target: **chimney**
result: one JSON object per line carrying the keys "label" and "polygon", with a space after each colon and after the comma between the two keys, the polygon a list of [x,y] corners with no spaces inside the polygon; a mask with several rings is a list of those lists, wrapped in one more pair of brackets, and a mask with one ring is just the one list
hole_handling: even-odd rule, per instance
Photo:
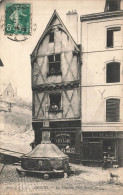
{"label": "chimney", "polygon": [[72,11],[74,10],[70,11],[66,14],[66,22],[67,26],[66,24],[68,30],[75,41],[77,44],[78,42],[78,15],[76,10]]}

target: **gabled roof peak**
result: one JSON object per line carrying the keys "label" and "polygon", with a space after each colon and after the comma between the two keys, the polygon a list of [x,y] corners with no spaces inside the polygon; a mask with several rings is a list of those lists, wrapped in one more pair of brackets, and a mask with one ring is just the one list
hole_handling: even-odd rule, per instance
{"label": "gabled roof peak", "polygon": [[[68,35],[75,45],[75,48],[78,52],[79,50],[78,45],[77,44],[70,33],[69,32],[64,24],[56,10],[55,9],[45,29],[43,33],[36,46],[31,55],[31,56],[34,55],[35,57],[35,51],[37,53],[38,48],[41,42],[45,36],[49,31],[50,30],[52,30],[50,29],[54,27],[52,26],[56,26],[61,25],[61,29]],[[52,25],[52,23],[54,19],[55,15],[57,19],[58,17],[59,23],[59,24]]]}

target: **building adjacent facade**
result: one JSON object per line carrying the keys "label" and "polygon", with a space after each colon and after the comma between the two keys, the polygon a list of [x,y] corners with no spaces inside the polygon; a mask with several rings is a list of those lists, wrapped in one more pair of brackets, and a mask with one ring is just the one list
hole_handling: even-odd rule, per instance
{"label": "building adjacent facade", "polygon": [[107,155],[110,151],[111,156],[116,158],[120,166],[123,166],[123,102],[123,11],[121,11],[121,1],[117,1],[107,0],[104,12],[95,14],[85,15],[81,16],[81,29],[82,35],[81,39],[82,47],[82,67],[81,72],[82,78],[81,82],[82,90],[82,102],[81,106],[82,114],[82,135],[83,139],[82,156],[82,162],[85,164],[98,164],[102,162],[103,157]]}
{"label": "building adjacent facade", "polygon": [[[81,101],[80,97],[81,91],[80,83],[81,77],[80,72],[81,74],[80,55],[81,57],[80,47],[76,43],[70,34],[55,10],[43,34],[35,48],[31,56],[32,72],[32,80],[33,102],[33,121],[32,123],[35,134],[35,143],[38,144],[41,142],[43,129],[47,127],[50,131],[51,141],[57,145],[58,145],[61,150],[69,154],[73,159],[80,160],[80,145],[81,123]],[[75,18],[74,22],[77,22],[77,12],[69,12],[67,15],[69,23]]]}

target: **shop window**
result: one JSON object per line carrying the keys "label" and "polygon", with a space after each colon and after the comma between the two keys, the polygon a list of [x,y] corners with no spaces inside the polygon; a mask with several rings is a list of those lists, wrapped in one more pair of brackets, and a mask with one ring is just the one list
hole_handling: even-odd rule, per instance
{"label": "shop window", "polygon": [[54,32],[51,32],[49,35],[49,40],[50,44],[52,42],[54,42]]}
{"label": "shop window", "polygon": [[118,62],[110,62],[112,63],[108,63],[106,69],[106,82],[109,83],[120,82],[120,63]]}
{"label": "shop window", "polygon": [[94,160],[100,160],[102,159],[102,155],[101,151],[102,149],[102,145],[99,139],[93,138],[94,139],[89,138],[91,139],[85,139],[84,137],[83,142],[83,160],[90,160],[88,161],[92,160],[96,161]]}
{"label": "shop window", "polygon": [[62,131],[64,130],[58,130],[60,131],[55,131],[51,132],[51,139],[52,143],[56,144],[64,153],[75,153],[75,132],[65,131],[66,130]]}
{"label": "shop window", "polygon": [[120,99],[117,99],[114,98],[106,100],[106,122],[118,122],[120,118]]}
{"label": "shop window", "polygon": [[120,4],[121,0],[106,0],[105,11],[105,12],[116,11],[120,10]]}
{"label": "shop window", "polygon": [[108,157],[115,157],[116,155],[116,140],[107,140],[109,139],[103,141],[103,156]]}
{"label": "shop window", "polygon": [[61,94],[60,93],[58,94],[51,94],[49,95],[50,99],[50,104],[49,111],[53,112],[60,111],[61,111]]}
{"label": "shop window", "polygon": [[116,47],[121,45],[121,33],[120,35],[121,31],[121,28],[119,27],[115,27],[113,28],[108,28],[107,31],[107,47]]}
{"label": "shop window", "polygon": [[55,54],[57,55],[52,55],[48,56],[49,66],[49,71],[48,76],[57,75],[61,75],[61,58],[60,54]]}

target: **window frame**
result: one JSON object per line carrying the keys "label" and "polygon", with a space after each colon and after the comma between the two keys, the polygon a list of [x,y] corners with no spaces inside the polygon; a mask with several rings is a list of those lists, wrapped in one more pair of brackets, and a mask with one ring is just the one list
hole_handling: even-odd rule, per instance
{"label": "window frame", "polygon": [[[62,95],[59,91],[58,93],[50,93],[49,96],[49,107],[48,112],[57,113],[58,112],[62,112],[63,111],[62,108]],[[54,104],[55,106],[56,104],[57,108],[54,107],[54,110],[52,107],[53,105],[51,105],[51,97],[55,96],[55,99],[57,99],[56,95],[57,97],[59,95],[60,96],[60,100],[58,104],[56,103],[55,105],[55,101]],[[52,104],[53,104],[53,103],[52,102]]]}
{"label": "window frame", "polygon": [[[121,72],[120,74],[121,70],[121,65],[120,61],[110,61],[106,63],[106,69],[105,73],[106,81],[107,84],[118,83],[122,82],[121,81]],[[119,73],[118,77],[120,78],[117,79],[118,81],[107,82],[108,78],[108,74],[107,70],[108,72],[107,68],[108,70],[108,65],[112,66],[111,65],[114,64],[118,64],[115,66],[119,66]],[[118,70],[117,69],[117,71],[118,71]]]}
{"label": "window frame", "polygon": [[[114,44],[114,32],[117,31],[117,32],[120,31],[121,33],[121,26],[117,25],[119,26],[107,27],[106,30],[106,46],[107,50],[109,48],[121,47],[119,46],[121,45],[117,46]],[[112,33],[112,45],[108,45],[108,31],[111,31]],[[110,36],[109,35],[109,37],[110,37]]]}
{"label": "window frame", "polygon": [[49,43],[54,43],[54,32],[50,32],[49,35]]}
{"label": "window frame", "polygon": [[[48,55],[48,70],[47,76],[53,76],[62,75],[61,68],[61,54],[59,53],[55,54]],[[53,57],[53,61],[50,61],[49,58],[52,57]],[[56,67],[56,66],[59,65],[59,68],[57,72]],[[51,70],[49,69],[53,68],[53,72],[51,72]],[[59,56],[59,60],[55,59]],[[49,67],[52,65],[54,67]]]}

